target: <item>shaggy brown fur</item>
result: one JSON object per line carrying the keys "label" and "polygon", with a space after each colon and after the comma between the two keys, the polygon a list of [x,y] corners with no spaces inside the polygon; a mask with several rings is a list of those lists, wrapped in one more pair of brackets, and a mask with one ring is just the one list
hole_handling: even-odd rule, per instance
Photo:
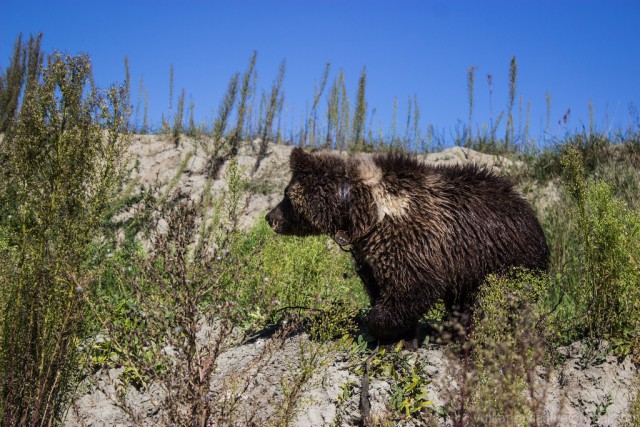
{"label": "shaggy brown fur", "polygon": [[443,299],[448,309],[468,304],[487,274],[504,271],[514,266],[543,270],[547,268],[549,252],[543,232],[531,207],[514,189],[508,180],[476,165],[454,166],[435,166],[422,163],[410,156],[397,154],[345,158],[323,152],[308,153],[296,147],[290,157],[292,177],[281,203],[266,215],[266,219],[276,233],[299,235],[328,234],[341,246],[350,245],[361,278],[371,300],[372,308],[366,320],[372,333],[381,340],[395,340],[414,330],[419,319],[438,299]]}

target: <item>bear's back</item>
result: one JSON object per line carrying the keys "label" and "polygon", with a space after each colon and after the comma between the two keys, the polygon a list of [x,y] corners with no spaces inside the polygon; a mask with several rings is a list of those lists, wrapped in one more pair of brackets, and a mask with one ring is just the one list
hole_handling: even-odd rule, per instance
{"label": "bear's back", "polygon": [[477,204],[515,201],[519,205],[525,202],[515,190],[510,180],[494,173],[490,168],[471,163],[451,165],[436,165],[424,163],[413,156],[395,153],[375,156],[375,162],[382,172],[382,180],[386,189],[399,193],[404,193],[413,198],[418,198],[427,203],[437,203],[440,199],[448,204],[452,202],[461,203],[466,199]]}
{"label": "bear's back", "polygon": [[516,265],[539,269],[546,269],[548,260],[548,250],[542,229],[531,206],[514,188],[510,180],[495,173],[489,168],[473,164],[455,165],[429,165],[407,155],[391,154],[377,157],[375,162],[381,168],[385,187],[408,197],[410,201],[407,215],[393,219],[397,234],[399,223],[407,234],[413,236],[421,235],[432,245],[437,243],[450,260],[458,260],[450,265],[466,266],[464,275],[483,277],[487,273]]}

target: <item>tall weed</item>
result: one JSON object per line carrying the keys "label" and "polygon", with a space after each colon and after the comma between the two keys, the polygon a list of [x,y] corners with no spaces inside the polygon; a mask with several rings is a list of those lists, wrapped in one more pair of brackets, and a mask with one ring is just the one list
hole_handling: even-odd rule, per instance
{"label": "tall weed", "polygon": [[0,75],[0,132],[6,132],[19,111],[21,98],[24,91],[29,92],[38,79],[42,71],[44,56],[40,49],[41,45],[42,32],[35,37],[31,35],[27,44],[22,41],[22,34],[19,34],[15,41],[13,51],[9,65]]}
{"label": "tall weed", "polygon": [[0,416],[6,424],[51,425],[60,421],[77,371],[77,343],[83,328],[82,296],[91,281],[92,274],[87,265],[87,247],[99,234],[103,216],[123,177],[124,156],[128,141],[126,134],[129,107],[125,102],[128,97],[124,88],[114,86],[103,93],[92,85],[91,66],[88,56],[69,57],[56,54],[50,56],[41,79],[26,93],[17,122],[11,127],[2,142],[1,151],[6,159],[0,195],[3,207],[1,221],[10,256],[1,263],[0,290],[2,313],[0,367]]}

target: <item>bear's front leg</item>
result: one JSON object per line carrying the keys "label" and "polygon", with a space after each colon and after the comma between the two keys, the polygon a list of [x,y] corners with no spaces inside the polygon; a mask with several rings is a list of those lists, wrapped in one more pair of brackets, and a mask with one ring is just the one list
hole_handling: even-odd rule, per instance
{"label": "bear's front leg", "polygon": [[380,288],[374,276],[373,268],[367,263],[360,263],[356,258],[356,272],[360,278],[364,285],[366,291],[370,299],[371,306],[374,306],[379,298],[380,294]]}
{"label": "bear's front leg", "polygon": [[374,305],[366,319],[369,330],[375,337],[383,343],[395,342],[403,339],[407,341],[417,341],[417,330],[418,320],[414,317],[409,315],[398,308],[391,299],[385,299]]}

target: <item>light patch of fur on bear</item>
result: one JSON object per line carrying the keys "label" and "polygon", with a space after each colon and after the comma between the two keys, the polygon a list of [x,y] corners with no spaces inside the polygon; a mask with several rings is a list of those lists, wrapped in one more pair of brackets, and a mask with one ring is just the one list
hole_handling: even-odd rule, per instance
{"label": "light patch of fur on bear", "polygon": [[355,156],[354,158],[357,163],[357,170],[358,178],[365,184],[369,186],[374,186],[379,185],[381,181],[383,176],[382,171],[378,165],[374,162],[373,158],[369,155],[360,154]]}
{"label": "light patch of fur on bear", "polygon": [[378,221],[382,221],[385,216],[396,217],[402,217],[406,215],[409,204],[409,197],[405,196],[398,196],[392,195],[385,190],[383,185],[378,185],[372,188],[373,195],[377,206],[378,217]]}
{"label": "light patch of fur on bear", "polygon": [[378,219],[379,222],[383,220],[385,216],[398,217],[402,217],[406,215],[409,204],[409,198],[405,195],[399,196],[390,194],[385,188],[382,181],[383,175],[381,168],[376,164],[371,156],[365,155],[359,155],[356,159],[358,162],[358,177],[362,182],[370,187],[377,207]]}

